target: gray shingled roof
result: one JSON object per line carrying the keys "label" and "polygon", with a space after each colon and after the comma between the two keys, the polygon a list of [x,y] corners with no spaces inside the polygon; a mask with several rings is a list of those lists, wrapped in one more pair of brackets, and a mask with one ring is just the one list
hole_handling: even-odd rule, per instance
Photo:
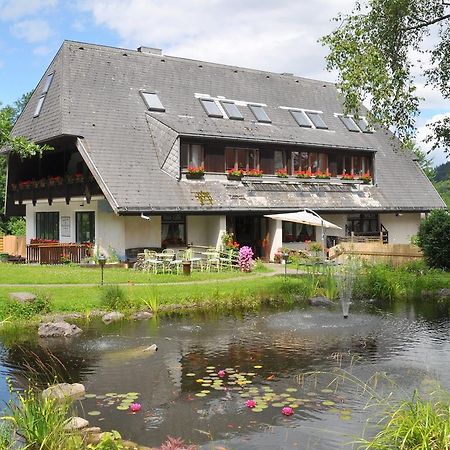
{"label": "gray shingled roof", "polygon": [[[70,41],[65,41],[47,70],[12,132],[40,142],[62,135],[79,136],[79,148],[114,210],[121,213],[145,211],[171,211],[278,210],[308,207],[320,210],[428,210],[446,206],[429,181],[409,155],[395,150],[395,143],[390,133],[379,129],[374,134],[350,133],[335,114],[343,112],[335,86],[330,83],[274,73]],[[277,191],[279,183],[251,184],[235,184],[216,179],[194,182],[179,179],[179,136],[190,136],[251,141],[314,145],[376,152],[376,186],[329,191],[319,184],[292,183],[283,191]],[[240,107],[244,121],[208,118],[195,95],[199,93],[264,104],[272,124],[258,124],[248,108]],[[305,129],[298,126],[289,113],[279,106],[321,110],[330,130]],[[165,113],[149,113],[139,93],[142,89],[157,93],[166,109]],[[39,117],[33,118],[36,103],[47,74],[53,71],[55,75]]]}

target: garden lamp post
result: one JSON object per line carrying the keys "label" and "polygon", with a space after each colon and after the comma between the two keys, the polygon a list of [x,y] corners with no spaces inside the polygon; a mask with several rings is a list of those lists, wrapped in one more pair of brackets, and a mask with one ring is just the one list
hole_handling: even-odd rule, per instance
{"label": "garden lamp post", "polygon": [[287,266],[289,257],[289,253],[287,252],[283,252],[282,255],[282,260],[284,261],[285,271],[285,281],[287,278]]}
{"label": "garden lamp post", "polygon": [[100,264],[101,270],[101,284],[103,287],[104,281],[104,269],[106,261],[106,258],[103,254],[98,257],[98,263]]}

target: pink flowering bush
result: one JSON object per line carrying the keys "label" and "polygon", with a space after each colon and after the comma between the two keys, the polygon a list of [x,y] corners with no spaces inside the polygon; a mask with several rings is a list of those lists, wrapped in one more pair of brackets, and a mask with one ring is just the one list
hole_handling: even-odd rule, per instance
{"label": "pink flowering bush", "polygon": [[240,248],[239,253],[239,266],[241,271],[246,272],[251,272],[253,264],[253,256],[254,254],[252,249],[248,246],[244,246]]}

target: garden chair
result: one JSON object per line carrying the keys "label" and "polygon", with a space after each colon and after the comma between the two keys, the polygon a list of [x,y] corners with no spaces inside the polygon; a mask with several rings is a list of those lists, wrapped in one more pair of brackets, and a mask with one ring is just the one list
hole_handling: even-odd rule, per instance
{"label": "garden chair", "polygon": [[211,248],[207,250],[206,255],[206,270],[209,272],[214,269],[218,271],[220,271],[221,266],[220,261],[220,253],[214,249]]}
{"label": "garden chair", "polygon": [[220,263],[221,269],[224,269],[231,270],[238,267],[238,256],[237,256],[235,251],[231,249],[221,253],[220,259]]}
{"label": "garden chair", "polygon": [[182,265],[182,264],[185,259],[185,251],[183,250],[179,250],[173,260],[169,262],[169,267],[171,272],[173,272],[173,269],[176,269],[177,276],[180,272]]}
{"label": "garden chair", "polygon": [[195,256],[193,250],[188,248],[185,252],[185,260],[191,262],[191,269],[198,268],[202,271],[203,271],[203,262],[201,257]]}
{"label": "garden chair", "polygon": [[143,270],[148,271],[152,270],[154,274],[158,273],[159,268],[163,269],[163,262],[157,258],[156,253],[155,251],[144,249],[144,257]]}
{"label": "garden chair", "polygon": [[175,258],[175,250],[171,249],[163,249],[162,254],[163,272],[171,272],[172,268],[171,264],[172,262]]}

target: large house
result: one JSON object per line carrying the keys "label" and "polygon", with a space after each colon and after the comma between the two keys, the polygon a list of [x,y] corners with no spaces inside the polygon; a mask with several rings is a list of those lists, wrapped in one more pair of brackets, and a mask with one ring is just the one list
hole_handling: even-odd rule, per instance
{"label": "large house", "polygon": [[359,117],[344,116],[335,84],[298,77],[289,73],[280,74],[162,55],[159,49],[141,47],[136,51],[70,41],[65,41],[50,64],[13,129],[13,134],[51,145],[55,149],[39,157],[21,160],[14,153],[8,156],[7,214],[26,216],[27,239],[48,239],[63,242],[95,242],[101,251],[116,251],[122,258],[128,248],[196,245],[219,246],[224,232],[233,232],[238,243],[252,246],[259,257],[272,257],[278,248],[316,239],[316,230],[308,226],[269,219],[264,215],[310,208],[342,228],[328,230],[329,241],[352,232],[370,234],[383,232],[391,243],[407,243],[417,231],[422,214],[445,205],[410,153],[403,152],[389,130],[368,127],[363,111]]}

